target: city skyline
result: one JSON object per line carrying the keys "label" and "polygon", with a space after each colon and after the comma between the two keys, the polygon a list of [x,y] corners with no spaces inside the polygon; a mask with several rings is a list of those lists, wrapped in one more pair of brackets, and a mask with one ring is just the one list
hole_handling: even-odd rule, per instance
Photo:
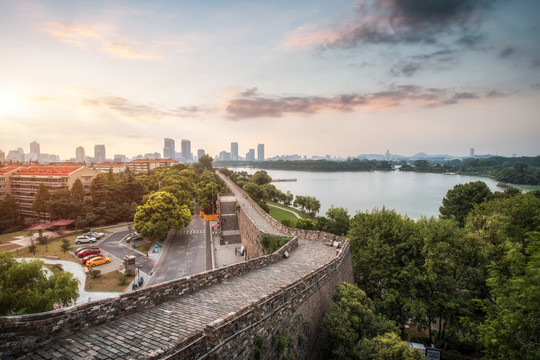
{"label": "city skyline", "polygon": [[266,158],[287,154],[354,156],[364,153],[383,153],[388,149],[395,154],[412,155],[420,152],[466,156],[473,147],[477,154],[532,156],[540,154],[537,136],[540,132],[540,45],[536,40],[540,3],[520,0],[510,2],[465,0],[434,2],[422,0],[276,2],[263,4],[236,1],[227,3],[127,2],[71,2],[67,5],[26,0],[0,3],[0,27],[6,35],[0,41],[5,50],[0,62],[0,148],[6,153],[37,140],[45,153],[58,154],[63,159],[75,157],[75,149],[81,145],[89,155],[96,144],[106,144],[107,154],[139,154],[163,152],[165,136],[177,142],[188,138],[193,151],[202,148],[213,157],[237,142],[239,157],[265,143]]}

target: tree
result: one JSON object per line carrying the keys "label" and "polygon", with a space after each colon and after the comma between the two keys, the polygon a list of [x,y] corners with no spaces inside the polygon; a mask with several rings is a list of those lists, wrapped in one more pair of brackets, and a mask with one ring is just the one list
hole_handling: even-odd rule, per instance
{"label": "tree", "polygon": [[206,154],[205,155],[200,158],[199,157],[198,163],[193,166],[201,173],[206,170],[213,171],[213,165],[212,167],[213,159],[210,155]]}
{"label": "tree", "polygon": [[291,191],[287,191],[284,198],[283,204],[286,206],[290,206],[292,204],[294,196]]}
{"label": "tree", "polygon": [[299,207],[303,211],[306,206],[306,197],[304,196],[297,195],[295,198],[293,205],[295,207]]}
{"label": "tree", "polygon": [[272,180],[270,176],[263,170],[261,170],[254,173],[251,178],[251,181],[258,185],[263,185],[271,182]]}
{"label": "tree", "polygon": [[34,196],[34,199],[32,204],[31,209],[38,214],[38,217],[42,217],[48,210],[48,202],[50,198],[50,194],[48,188],[44,183],[40,183]]}
{"label": "tree", "polygon": [[315,229],[315,226],[312,220],[307,218],[299,218],[296,224],[296,228],[301,229],[311,230]]}
{"label": "tree", "polygon": [[311,196],[307,196],[306,198],[305,196],[305,207],[308,212],[313,215],[317,213],[319,211],[320,207],[320,201],[316,199],[317,198]]}
{"label": "tree", "polygon": [[326,215],[329,220],[324,225],[324,229],[320,228],[320,230],[328,232],[334,234],[342,236],[346,235],[349,229],[349,225],[350,217],[346,208],[340,207],[334,207],[333,205],[327,210]]}
{"label": "tree", "polygon": [[243,189],[251,198],[257,202],[258,202],[267,198],[267,195],[263,187],[252,182],[247,182],[249,183],[244,184]]}
{"label": "tree", "polygon": [[75,200],[71,198],[71,194],[69,190],[65,189],[59,189],[51,193],[50,198],[47,204],[48,213],[49,213],[52,220],[63,219],[76,219],[81,210],[81,205]]}
{"label": "tree", "polygon": [[0,233],[16,230],[22,226],[23,220],[19,212],[19,206],[16,200],[10,193],[6,193],[4,199],[0,200]]}
{"label": "tree", "polygon": [[364,359],[381,360],[385,360],[389,359],[396,360],[422,360],[426,358],[416,349],[410,348],[408,343],[400,339],[396,333],[385,333],[385,334],[377,336],[371,339],[363,339],[362,344]]}
{"label": "tree", "polygon": [[67,272],[61,274],[57,271],[53,271],[53,275],[47,276],[43,268],[43,261],[37,260],[26,262],[19,262],[3,252],[0,256],[0,297],[0,315],[4,316],[26,314],[43,312],[53,310],[56,305],[68,306],[70,303],[78,298],[78,286],[79,282],[71,273]]}
{"label": "tree", "polygon": [[179,205],[178,201],[171,193],[164,191],[160,191],[150,194],[145,204],[138,207],[134,219],[136,229],[143,237],[147,237],[153,239],[164,239],[170,229],[180,230],[191,222],[191,213],[186,205]]}
{"label": "tree", "polygon": [[365,292],[360,289],[355,285],[346,283],[342,283],[337,285],[335,294],[330,305],[330,309],[324,317],[322,327],[322,335],[330,359],[360,359],[365,358],[367,351],[365,344],[365,340],[369,340],[377,336],[388,333],[397,332],[395,324],[381,316],[376,314],[372,301],[367,297]]}
{"label": "tree", "polygon": [[400,215],[394,211],[383,209],[381,210],[374,209],[371,213],[358,213],[351,219],[350,224],[349,236],[351,241],[351,252],[355,277],[357,284],[374,302],[376,311],[397,322],[403,333],[410,320],[425,319],[425,311],[423,299],[417,296],[417,292],[424,287],[422,267],[424,261],[421,253],[423,244],[422,239],[417,232],[413,221]]}
{"label": "tree", "polygon": [[477,181],[464,184],[459,184],[447,192],[446,196],[442,201],[442,205],[439,209],[442,218],[449,219],[455,219],[463,228],[466,216],[474,207],[474,206],[483,202],[491,195],[491,191],[485,183],[481,181]]}
{"label": "tree", "polygon": [[82,183],[80,179],[81,178],[77,178],[74,183],[71,189],[71,195],[72,199],[76,201],[81,207],[83,203],[86,195],[83,184]]}

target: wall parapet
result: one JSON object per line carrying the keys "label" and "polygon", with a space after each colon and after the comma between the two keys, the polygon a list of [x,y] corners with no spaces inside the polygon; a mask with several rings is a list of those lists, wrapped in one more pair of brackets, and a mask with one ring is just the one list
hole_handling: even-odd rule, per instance
{"label": "wall parapet", "polygon": [[134,313],[142,309],[155,306],[185,294],[189,294],[236,276],[242,275],[274,263],[284,258],[285,252],[290,252],[298,246],[298,238],[294,238],[272,254],[205,272],[156,285],[143,289],[121,295],[116,298],[111,298],[42,313],[13,316],[0,316],[0,356],[24,352],[68,336],[78,331],[110,321],[116,318]]}

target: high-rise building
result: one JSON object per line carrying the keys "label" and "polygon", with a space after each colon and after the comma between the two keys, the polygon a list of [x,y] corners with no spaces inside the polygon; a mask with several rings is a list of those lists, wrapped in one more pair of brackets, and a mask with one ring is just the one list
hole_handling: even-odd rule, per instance
{"label": "high-rise building", "polygon": [[5,161],[5,151],[4,153],[1,149],[0,151],[0,161]]}
{"label": "high-rise building", "polygon": [[249,150],[246,154],[246,161],[255,161],[255,149],[249,149]]}
{"label": "high-rise building", "polygon": [[188,140],[182,139],[181,142],[181,154],[185,161],[188,161],[192,160],[191,149],[191,142]]}
{"label": "high-rise building", "polygon": [[265,153],[264,144],[258,144],[257,147],[257,161],[264,161],[265,159]]}
{"label": "high-rise building", "polygon": [[205,154],[205,150],[203,149],[198,149],[197,154],[198,159],[201,159]]}
{"label": "high-rise building", "polygon": [[76,162],[79,163],[84,163],[86,159],[85,155],[85,151],[83,147],[81,146],[80,146],[76,148]]}
{"label": "high-rise building", "polygon": [[470,157],[474,157],[475,155],[475,149],[474,148],[470,148]]}
{"label": "high-rise building", "polygon": [[239,160],[238,155],[238,143],[236,142],[232,142],[231,145],[231,160],[236,161],[238,161]]}
{"label": "high-rise building", "polygon": [[105,145],[95,145],[94,150],[94,156],[96,159],[96,160],[98,163],[105,162],[106,158],[106,156]]}
{"label": "high-rise building", "polygon": [[390,161],[391,159],[391,155],[388,149],[387,150],[385,154],[385,159],[386,161]]}
{"label": "high-rise building", "polygon": [[40,144],[36,141],[34,141],[30,143],[30,153],[37,154],[38,158],[39,157],[40,151]]}
{"label": "high-rise building", "polygon": [[174,140],[169,138],[165,138],[164,140],[163,157],[172,159],[174,158],[176,154],[175,151],[175,142]]}

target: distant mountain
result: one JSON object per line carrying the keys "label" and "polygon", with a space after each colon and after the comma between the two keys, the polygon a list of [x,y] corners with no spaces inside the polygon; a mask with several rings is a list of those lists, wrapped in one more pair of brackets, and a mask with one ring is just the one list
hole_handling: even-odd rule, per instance
{"label": "distant mountain", "polygon": [[[397,154],[391,154],[391,159],[395,161],[404,160],[423,160],[444,159],[451,159],[462,158],[451,155],[445,154],[434,155],[426,154],[425,152],[421,152],[416,154],[412,156],[405,156]],[[361,154],[356,157],[360,159],[377,160],[385,160],[386,158],[384,154]]]}

